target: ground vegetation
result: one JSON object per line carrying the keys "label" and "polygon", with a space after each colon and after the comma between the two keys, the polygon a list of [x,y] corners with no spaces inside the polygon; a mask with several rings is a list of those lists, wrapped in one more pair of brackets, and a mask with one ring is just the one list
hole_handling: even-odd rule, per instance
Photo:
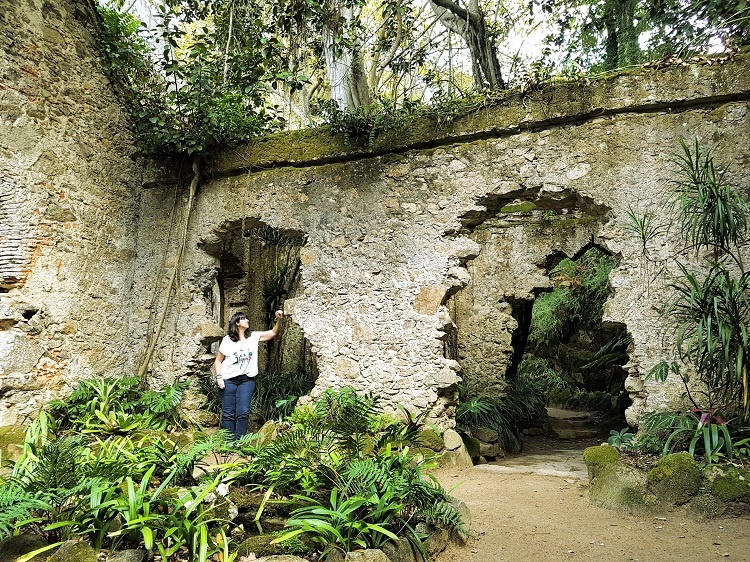
{"label": "ground vegetation", "polygon": [[[246,534],[263,535],[266,514],[285,519],[287,530],[270,536],[264,543],[277,545],[277,552],[324,556],[332,552],[379,547],[403,537],[426,555],[420,523],[445,525],[463,532],[463,522],[448,493],[425,470],[436,465],[420,445],[421,421],[406,415],[401,421],[384,414],[373,397],[357,395],[352,389],[326,392],[317,404],[300,408],[273,426],[273,431],[249,435],[234,443],[221,430],[211,434],[176,432],[177,408],[184,385],[177,384],[162,391],[141,396],[133,379],[87,381],[66,401],[54,401],[28,428],[20,457],[0,479],[0,535],[31,533],[42,536],[49,544],[43,550],[52,550],[71,538],[87,541],[97,552],[143,548],[165,561],[188,560],[236,560]],[[207,455],[219,462],[206,464]],[[231,515],[233,506],[239,507],[239,514]]]}

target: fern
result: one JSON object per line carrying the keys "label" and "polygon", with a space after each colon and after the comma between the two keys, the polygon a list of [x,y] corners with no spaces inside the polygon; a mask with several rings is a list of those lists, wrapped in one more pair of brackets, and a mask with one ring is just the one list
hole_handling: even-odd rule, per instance
{"label": "fern", "polygon": [[423,512],[426,523],[436,525],[441,525],[454,528],[467,538],[471,534],[465,526],[463,519],[453,503],[444,501],[425,508]]}
{"label": "fern", "polygon": [[348,467],[342,475],[342,483],[341,488],[347,495],[359,494],[363,494],[377,484],[385,487],[384,483],[392,481],[395,475],[391,473],[388,466],[383,466],[374,458],[354,460]]}
{"label": "fern", "polygon": [[174,477],[178,480],[193,472],[196,462],[204,457],[210,452],[220,449],[226,445],[228,440],[228,432],[219,431],[204,439],[194,442],[186,452],[177,454],[174,459],[174,463],[171,470],[174,474]]}
{"label": "fern", "polygon": [[189,381],[176,381],[173,385],[167,386],[159,391],[148,391],[144,392],[141,398],[137,401],[137,405],[142,411],[151,412],[155,414],[163,414],[171,412],[180,404],[183,398],[184,391],[189,387]]}
{"label": "fern", "polygon": [[24,473],[18,475],[27,491],[34,492],[52,489],[66,489],[75,487],[80,479],[85,439],[82,435],[62,437],[56,440],[47,442],[42,448],[36,460]]}
{"label": "fern", "polygon": [[0,538],[11,535],[17,530],[20,523],[27,522],[33,519],[34,512],[39,511],[46,511],[51,509],[50,505],[42,499],[41,495],[26,491],[18,482],[11,481],[7,484],[0,487]]}

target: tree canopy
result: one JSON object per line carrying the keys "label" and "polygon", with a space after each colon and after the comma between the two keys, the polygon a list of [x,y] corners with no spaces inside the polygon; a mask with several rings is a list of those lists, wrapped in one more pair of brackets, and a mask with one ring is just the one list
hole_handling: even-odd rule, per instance
{"label": "tree canopy", "polygon": [[105,29],[102,43],[104,56],[137,120],[148,151],[195,154],[215,145],[242,141],[255,135],[287,127],[307,127],[343,114],[385,112],[440,103],[484,91],[501,90],[553,76],[616,69],[674,53],[693,54],[734,49],[750,43],[750,11],[746,0],[297,0],[134,0],[125,7],[122,0],[99,0]]}

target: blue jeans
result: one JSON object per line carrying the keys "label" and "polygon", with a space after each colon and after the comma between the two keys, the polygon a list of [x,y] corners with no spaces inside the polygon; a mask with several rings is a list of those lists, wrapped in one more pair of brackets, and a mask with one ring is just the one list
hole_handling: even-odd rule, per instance
{"label": "blue jeans", "polygon": [[255,389],[255,379],[244,375],[238,376],[224,380],[225,388],[219,391],[222,403],[222,425],[223,429],[228,430],[235,440],[238,440],[247,433],[251,399]]}

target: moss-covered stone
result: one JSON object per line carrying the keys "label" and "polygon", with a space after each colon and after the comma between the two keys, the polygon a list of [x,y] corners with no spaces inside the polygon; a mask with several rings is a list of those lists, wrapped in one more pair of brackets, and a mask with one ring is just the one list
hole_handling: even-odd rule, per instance
{"label": "moss-covered stone", "polygon": [[[48,544],[46,540],[40,536],[29,534],[22,534],[20,535],[8,537],[0,541],[0,561],[13,561],[21,556],[47,546]],[[46,560],[49,555],[49,551],[37,555],[29,562],[40,562]]]}
{"label": "moss-covered stone", "polygon": [[0,451],[2,454],[2,459],[16,461],[20,456],[24,441],[26,429],[22,426],[12,425],[14,426],[0,426]]}
{"label": "moss-covered stone", "polygon": [[590,481],[598,477],[604,470],[616,464],[620,457],[620,453],[618,449],[609,445],[587,447],[584,452],[584,460],[587,466]]}
{"label": "moss-covered stone", "polygon": [[700,493],[690,500],[688,504],[688,513],[696,517],[710,519],[718,516],[722,514],[724,510],[724,504],[713,495],[709,493]]}
{"label": "moss-covered stone", "polygon": [[254,553],[256,557],[287,555],[304,555],[312,551],[312,545],[306,543],[298,536],[279,543],[271,543],[285,533],[275,532],[275,533],[260,535],[251,537],[242,542],[238,548],[238,553],[240,557],[247,557],[250,553]]}
{"label": "moss-covered stone", "polygon": [[528,201],[530,202],[524,202],[511,204],[503,206],[500,210],[503,213],[528,213],[533,211],[537,208],[535,203]]}
{"label": "moss-covered stone", "polygon": [[418,440],[419,444],[433,451],[438,452],[444,449],[445,446],[442,437],[437,432],[432,429],[425,429],[421,431]]}
{"label": "moss-covered stone", "polygon": [[686,503],[699,492],[701,484],[701,476],[699,466],[687,451],[668,455],[660,459],[652,470],[647,474],[647,483],[650,490],[660,499],[672,504],[682,504]]}
{"label": "moss-covered stone", "polygon": [[607,465],[599,471],[598,475],[591,485],[590,495],[592,503],[603,507],[633,511],[649,510],[659,504],[658,499],[646,488],[646,473],[635,468],[615,463]]}
{"label": "moss-covered stone", "polygon": [[228,499],[237,506],[238,509],[243,510],[257,510],[263,500],[264,494],[256,492],[254,492],[248,488],[241,486],[231,486],[229,492]]}
{"label": "moss-covered stone", "polygon": [[251,537],[242,542],[238,548],[238,553],[240,557],[246,557],[253,553],[258,557],[283,554],[283,550],[279,544],[272,544],[272,542],[276,537],[273,535],[267,534],[269,535],[260,535]]}
{"label": "moss-covered stone", "polygon": [[469,455],[473,461],[479,458],[480,454],[480,441],[476,438],[465,435],[462,435],[462,439]]}
{"label": "moss-covered stone", "polygon": [[725,502],[750,502],[750,471],[742,468],[728,465],[711,465],[705,469],[703,474],[706,480],[706,488],[719,499]]}
{"label": "moss-covered stone", "polygon": [[88,543],[70,540],[65,542],[49,559],[49,562],[97,562],[99,556]]}

